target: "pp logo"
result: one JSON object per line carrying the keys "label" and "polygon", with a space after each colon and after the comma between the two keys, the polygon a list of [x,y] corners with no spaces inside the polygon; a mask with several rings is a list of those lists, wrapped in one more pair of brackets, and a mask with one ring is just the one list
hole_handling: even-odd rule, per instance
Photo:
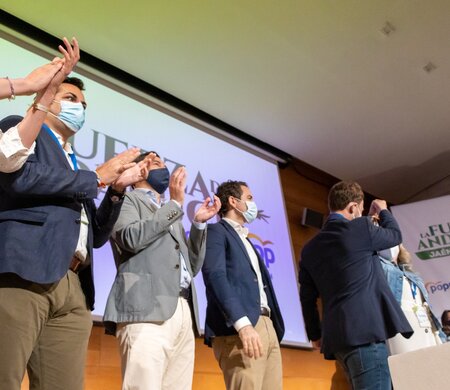
{"label": "pp logo", "polygon": [[261,257],[264,261],[267,268],[270,268],[270,264],[274,264],[276,260],[274,251],[270,248],[266,246],[269,245],[273,245],[273,242],[269,240],[263,240],[258,236],[256,234],[250,233],[249,232],[248,237],[249,239],[253,239],[257,240],[260,244],[253,244],[255,248],[258,252]]}

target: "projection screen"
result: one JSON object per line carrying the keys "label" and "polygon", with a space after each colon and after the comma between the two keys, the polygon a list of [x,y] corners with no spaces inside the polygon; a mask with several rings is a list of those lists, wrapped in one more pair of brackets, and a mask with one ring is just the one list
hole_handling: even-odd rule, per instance
{"label": "projection screen", "polygon": [[[107,75],[95,74],[81,64],[73,75],[82,78],[86,87],[85,96],[88,104],[85,127],[73,138],[73,145],[81,167],[85,169],[93,169],[107,159],[131,146],[137,146],[146,151],[156,150],[165,161],[170,172],[179,165],[186,166],[188,173],[183,222],[187,232],[197,205],[216,190],[218,183],[229,179],[246,181],[251,189],[260,211],[259,218],[249,226],[252,241],[268,267],[282,312],[286,328],[283,345],[310,346],[305,333],[298,292],[292,248],[278,169],[274,161],[250,151],[248,145],[240,146],[227,141],[217,130],[207,128],[202,125],[194,127],[192,118],[182,117],[178,113],[170,114],[168,109],[154,109],[155,103],[151,96],[139,96],[133,91],[128,91],[120,81],[115,82]],[[17,78],[27,74],[34,68],[44,63],[55,54],[52,49],[33,44],[28,38],[26,43],[0,30],[1,75]],[[110,245],[106,244],[94,253],[94,269],[96,293],[94,320],[101,320],[106,300],[116,272]],[[34,97],[18,97],[13,101],[4,100],[0,102],[0,117],[12,114],[23,115]],[[206,302],[202,277],[200,273],[195,279],[199,300],[200,323],[204,326]],[[217,132],[217,137],[211,134]]]}

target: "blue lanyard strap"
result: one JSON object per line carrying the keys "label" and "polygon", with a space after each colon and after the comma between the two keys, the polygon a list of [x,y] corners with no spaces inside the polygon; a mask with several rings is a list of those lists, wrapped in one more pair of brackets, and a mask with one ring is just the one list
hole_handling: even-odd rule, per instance
{"label": "blue lanyard strap", "polygon": [[411,289],[414,301],[416,299],[417,291],[417,287],[415,283],[411,281],[410,286],[411,284]]}
{"label": "blue lanyard strap", "polygon": [[43,123],[42,128],[44,128],[51,137],[57,144],[60,148],[65,158],[67,152],[71,160],[73,165],[74,171],[76,171],[78,170],[78,166],[75,154],[73,153],[69,153],[64,150],[58,139],[51,129],[45,124],[44,125]]}

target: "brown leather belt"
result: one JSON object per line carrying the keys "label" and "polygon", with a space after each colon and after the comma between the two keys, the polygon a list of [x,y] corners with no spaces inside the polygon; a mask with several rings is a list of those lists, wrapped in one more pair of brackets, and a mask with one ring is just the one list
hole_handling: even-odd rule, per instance
{"label": "brown leather belt", "polygon": [[69,267],[70,270],[76,273],[80,270],[80,267],[83,263],[80,259],[74,256],[72,259],[72,260]]}
{"label": "brown leather belt", "polygon": [[268,309],[265,307],[261,307],[260,312],[261,316],[265,316],[270,318],[270,313],[269,309]]}
{"label": "brown leather belt", "polygon": [[190,296],[190,289],[188,288],[181,288],[179,294],[179,296],[187,300],[189,300]]}

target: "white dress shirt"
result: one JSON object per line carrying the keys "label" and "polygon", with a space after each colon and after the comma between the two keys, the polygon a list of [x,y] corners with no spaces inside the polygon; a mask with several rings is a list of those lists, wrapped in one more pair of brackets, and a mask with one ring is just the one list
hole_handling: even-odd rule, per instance
{"label": "white dress shirt", "polygon": [[[82,262],[86,261],[88,253],[87,249],[88,233],[88,229],[89,221],[83,204],[82,206],[80,218],[80,233],[78,241],[74,255]],[[67,160],[69,164],[73,170],[75,169],[70,154],[74,154],[71,144],[68,142],[64,142],[61,136],[52,130],[50,129],[55,136],[58,140],[63,150]]]}
{"label": "white dress shirt", "polygon": [[[268,303],[267,296],[265,292],[260,269],[257,255],[252,245],[247,239],[248,233],[248,229],[242,226],[238,223],[231,219],[227,218],[223,218],[224,222],[225,221],[233,227],[241,239],[247,251],[252,266],[256,274],[257,278],[260,297],[261,307],[266,309],[270,311]],[[252,325],[248,317],[244,316],[236,321],[233,325],[236,331],[239,332],[240,329],[248,325]]]}
{"label": "white dress shirt", "polygon": [[29,155],[34,152],[35,142],[30,148],[26,148],[22,142],[18,130],[18,126],[14,126],[4,133],[0,129],[0,172],[9,173],[17,171],[23,166]]}
{"label": "white dress shirt", "polygon": [[[189,288],[192,278],[187,268],[186,262],[180,250],[180,262],[181,266],[180,281],[180,288]],[[158,202],[157,194],[147,188],[136,188],[134,189],[145,193],[148,197],[151,202],[158,208],[160,208],[162,204],[161,205],[161,200]],[[203,231],[206,227],[206,223],[200,223],[194,221],[193,223],[196,228]],[[171,200],[174,202],[181,208],[181,205],[175,200]],[[174,229],[172,225],[170,225],[170,229]]]}

